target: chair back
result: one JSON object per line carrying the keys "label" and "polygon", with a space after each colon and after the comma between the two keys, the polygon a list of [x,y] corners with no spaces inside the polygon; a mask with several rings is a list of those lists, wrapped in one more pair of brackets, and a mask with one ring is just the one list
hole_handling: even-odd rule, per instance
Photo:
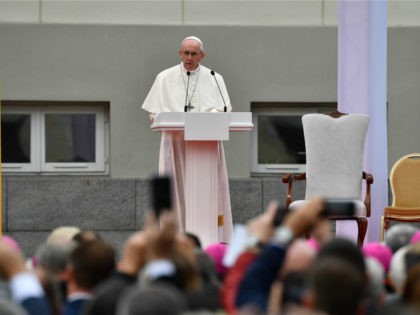
{"label": "chair back", "polygon": [[341,116],[337,118],[323,114],[307,114],[302,117],[306,151],[306,198],[317,195],[329,198],[344,198],[361,200],[362,190],[362,180],[364,149],[366,135],[370,120],[369,116],[362,114],[358,114],[354,113]]}
{"label": "chair back", "polygon": [[400,158],[393,166],[390,173],[390,183],[393,196],[393,207],[399,207],[409,208],[414,207],[420,207],[420,153],[411,153]]}

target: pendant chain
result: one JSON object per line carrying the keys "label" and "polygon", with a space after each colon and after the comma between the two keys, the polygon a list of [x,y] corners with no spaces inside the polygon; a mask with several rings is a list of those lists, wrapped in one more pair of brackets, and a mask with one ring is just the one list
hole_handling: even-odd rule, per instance
{"label": "pendant chain", "polygon": [[[198,68],[197,77],[191,97],[188,100],[188,106],[191,106],[191,101],[194,95],[195,94],[199,79],[200,72],[200,68]],[[186,83],[183,74],[182,67],[181,69],[181,77],[182,77],[185,89],[187,89]],[[188,93],[188,91],[185,92]]]}

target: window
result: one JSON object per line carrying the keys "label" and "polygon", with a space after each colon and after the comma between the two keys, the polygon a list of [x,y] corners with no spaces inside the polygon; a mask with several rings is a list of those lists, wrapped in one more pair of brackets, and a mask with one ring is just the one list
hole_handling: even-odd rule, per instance
{"label": "window", "polygon": [[275,102],[271,103],[263,102],[251,102],[251,109],[253,116],[254,127],[252,131],[252,143],[251,172],[255,174],[284,173],[299,173],[305,171],[306,158],[304,138],[301,118],[303,114],[319,112],[322,113],[330,112],[336,109],[336,103],[289,103]]}
{"label": "window", "polygon": [[108,170],[107,155],[108,122],[107,115],[109,104],[105,102],[29,102],[6,101],[2,102],[1,129],[2,153],[2,171],[6,173],[34,172],[39,173],[96,173],[105,174]]}

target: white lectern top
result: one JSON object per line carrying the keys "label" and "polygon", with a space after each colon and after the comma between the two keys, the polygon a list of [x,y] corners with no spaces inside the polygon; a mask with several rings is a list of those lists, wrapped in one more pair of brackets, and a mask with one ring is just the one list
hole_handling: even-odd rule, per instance
{"label": "white lectern top", "polygon": [[[196,113],[192,112],[163,112],[156,115],[151,128],[156,131],[181,131],[185,129],[186,135],[185,140],[229,140],[228,132],[226,137],[226,127],[228,127],[227,131],[249,131],[253,128],[252,117],[252,113],[250,112],[209,113],[203,112]],[[189,126],[195,132],[189,136],[192,138],[187,138]],[[222,131],[219,135],[220,129]]]}

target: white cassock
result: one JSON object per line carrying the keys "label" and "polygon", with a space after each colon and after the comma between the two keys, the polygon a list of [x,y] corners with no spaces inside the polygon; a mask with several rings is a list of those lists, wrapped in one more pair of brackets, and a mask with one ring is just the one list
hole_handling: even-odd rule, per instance
{"label": "white cassock", "polygon": [[[219,90],[211,70],[201,65],[187,76],[187,72],[181,63],[158,74],[141,108],[152,114],[163,112],[183,112],[185,104],[193,106],[188,111],[195,112],[208,112],[223,111],[225,102],[228,112],[232,110],[226,86],[222,76],[215,73],[221,92]],[[185,175],[186,149],[183,132],[162,132],[159,161],[159,174],[172,174],[174,191],[174,207],[177,212],[181,231],[185,232],[185,196],[188,192],[185,186],[186,173]],[[223,218],[223,242],[229,242],[233,228],[231,210],[228,177],[223,146],[223,142],[219,142],[218,171],[218,190],[219,194],[218,203],[218,212]],[[188,96],[185,95],[188,84]]]}

